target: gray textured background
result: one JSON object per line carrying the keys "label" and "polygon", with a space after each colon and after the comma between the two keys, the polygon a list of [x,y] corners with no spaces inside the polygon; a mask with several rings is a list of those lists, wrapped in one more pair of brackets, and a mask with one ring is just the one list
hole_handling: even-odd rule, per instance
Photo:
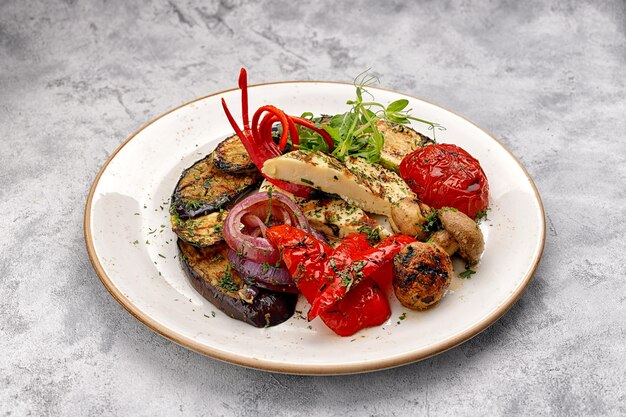
{"label": "gray textured background", "polygon": [[[326,0],[301,2],[205,1],[48,1],[0,1],[0,415],[226,415],[432,415],[626,415],[626,260],[625,252],[626,184],[626,4],[622,1],[603,2],[545,1],[344,2]],[[167,341],[139,323],[111,298],[93,271],[84,247],[82,227],[83,209],[90,184],[107,157],[131,132],[162,112],[197,97],[234,86],[239,67],[248,67],[252,82],[309,79],[348,81],[369,66],[380,75],[382,86],[416,95],[461,113],[501,139],[525,165],[541,191],[547,214],[548,233],[544,256],[533,282],[518,303],[496,324],[466,344],[424,362],[366,375],[315,378],[272,374],[244,369],[203,357]]]}

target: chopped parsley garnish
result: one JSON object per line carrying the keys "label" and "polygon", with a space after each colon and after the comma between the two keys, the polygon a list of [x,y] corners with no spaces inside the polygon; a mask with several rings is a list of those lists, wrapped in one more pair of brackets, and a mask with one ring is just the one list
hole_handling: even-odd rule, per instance
{"label": "chopped parsley garnish", "polygon": [[459,277],[465,279],[471,278],[472,275],[476,273],[476,271],[471,269],[471,267],[470,265],[466,265],[466,269],[463,272],[459,273]]}
{"label": "chopped parsley garnish", "polygon": [[346,292],[350,290],[350,289],[354,283],[354,279],[352,275],[347,272],[337,272],[337,274],[341,279],[342,280],[341,285],[345,287],[346,287]]}
{"label": "chopped parsley garnish", "polygon": [[195,210],[201,207],[204,203],[202,200],[198,199],[190,199],[192,200],[187,201],[184,206],[185,210]]}
{"label": "chopped parsley garnish", "polygon": [[221,279],[219,280],[218,285],[225,290],[229,292],[234,292],[239,290],[239,286],[233,280],[233,276],[231,270],[230,263],[226,269]]}
{"label": "chopped parsley garnish", "polygon": [[488,215],[488,211],[490,210],[492,210],[488,207],[483,210],[481,210],[476,213],[476,223],[479,224],[483,221],[489,220],[487,216]]}
{"label": "chopped parsley garnish", "polygon": [[373,245],[379,242],[380,242],[381,238],[380,234],[380,230],[377,226],[373,228],[369,226],[362,226],[357,229],[359,233],[363,233],[363,234],[367,235],[368,242]]}
{"label": "chopped parsley garnish", "polygon": [[225,258],[221,255],[218,255],[208,261],[210,263],[215,263],[220,261],[224,259]]}
{"label": "chopped parsley garnish", "polygon": [[272,205],[272,193],[273,189],[271,186],[268,190],[267,195],[268,193],[268,209],[265,221],[265,224],[268,225],[271,217]]}
{"label": "chopped parsley garnish", "polygon": [[306,184],[313,186],[314,184],[314,182],[310,180],[305,178],[301,178],[300,181]]}
{"label": "chopped parsley garnish", "polygon": [[331,258],[329,262],[330,265],[332,269],[336,272],[338,271],[337,268],[336,262],[335,259]]}
{"label": "chopped parsley garnish", "polygon": [[426,222],[422,225],[422,229],[426,232],[435,232],[441,229],[442,229],[442,225],[440,219],[439,219],[437,210],[433,209],[433,211],[425,218]]}

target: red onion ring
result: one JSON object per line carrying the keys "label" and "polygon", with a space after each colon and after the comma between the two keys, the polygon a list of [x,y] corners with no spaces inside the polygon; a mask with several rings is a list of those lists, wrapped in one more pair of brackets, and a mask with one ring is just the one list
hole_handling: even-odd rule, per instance
{"label": "red onion ring", "polygon": [[290,276],[289,271],[284,267],[277,267],[267,264],[256,263],[244,257],[237,255],[237,253],[230,248],[227,255],[229,262],[237,271],[243,280],[249,285],[265,288],[273,291],[284,292],[297,293],[298,291]]}
{"label": "red onion ring", "polygon": [[242,200],[231,209],[225,220],[223,230],[223,236],[229,247],[237,253],[257,263],[263,263],[276,264],[280,259],[280,252],[268,241],[263,237],[267,227],[280,224],[287,224],[301,229],[307,232],[311,232],[311,228],[299,207],[285,195],[277,192],[259,192],[249,196]]}

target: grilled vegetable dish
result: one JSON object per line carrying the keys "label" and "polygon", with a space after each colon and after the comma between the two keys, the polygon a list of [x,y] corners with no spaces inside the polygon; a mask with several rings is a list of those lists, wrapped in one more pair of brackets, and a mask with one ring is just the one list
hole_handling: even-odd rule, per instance
{"label": "grilled vegetable dish", "polygon": [[[220,310],[231,317],[259,327],[279,325],[293,315],[299,293],[309,302],[308,320],[321,319],[336,335],[349,336],[364,328],[384,324],[390,317],[389,297],[395,296],[406,309],[425,310],[441,301],[455,273],[449,256],[461,256],[468,267],[462,275],[471,275],[484,250],[484,239],[475,219],[488,208],[488,182],[479,162],[458,146],[436,143],[435,135],[443,126],[410,115],[407,100],[398,100],[386,106],[363,98],[372,79],[365,76],[356,83],[356,98],[347,102],[349,110],[344,114],[291,116],[271,105],[262,106],[249,118],[246,70],[242,69],[240,76],[242,127],[237,123],[223,99],[223,109],[235,133],[221,142],[214,151],[184,171],[174,191],[170,213],[173,231],[177,234],[181,261],[193,287]],[[411,121],[427,125],[433,135],[432,139],[410,128]],[[390,227],[379,223],[385,217]]]}

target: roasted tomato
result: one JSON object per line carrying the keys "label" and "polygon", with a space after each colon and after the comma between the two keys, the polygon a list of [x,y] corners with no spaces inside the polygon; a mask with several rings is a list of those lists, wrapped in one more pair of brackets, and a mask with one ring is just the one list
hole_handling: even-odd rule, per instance
{"label": "roasted tomato", "polygon": [[488,206],[488,194],[489,190],[487,178],[478,161],[462,148],[452,144],[435,144],[426,146],[415,151],[405,157],[400,164],[400,175],[404,180],[423,202],[435,208],[448,207],[453,207],[471,217],[476,217],[479,212],[485,210]]}

